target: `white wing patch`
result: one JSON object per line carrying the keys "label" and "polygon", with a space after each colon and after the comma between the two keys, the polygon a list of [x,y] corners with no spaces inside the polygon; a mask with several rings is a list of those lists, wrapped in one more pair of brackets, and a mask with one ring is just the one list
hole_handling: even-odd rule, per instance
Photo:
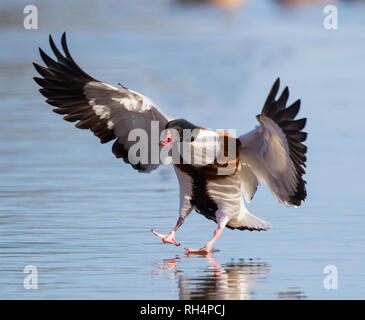
{"label": "white wing patch", "polygon": [[296,171],[294,165],[291,160],[288,153],[288,144],[284,134],[278,125],[270,119],[264,116],[260,116],[261,120],[261,125],[254,130],[247,134],[239,137],[241,143],[240,152],[240,160],[243,166],[247,166],[250,171],[244,169],[244,185],[246,185],[246,201],[252,198],[257,186],[257,182],[252,176],[253,173],[259,181],[266,184],[272,193],[276,196],[279,201],[288,205],[291,196],[295,191],[297,182],[296,177]]}
{"label": "white wing patch", "polygon": [[103,105],[96,105],[94,99],[93,99],[89,101],[89,103],[92,107],[96,115],[97,115],[101,118],[99,119],[106,119],[110,118],[110,112],[109,108]]}

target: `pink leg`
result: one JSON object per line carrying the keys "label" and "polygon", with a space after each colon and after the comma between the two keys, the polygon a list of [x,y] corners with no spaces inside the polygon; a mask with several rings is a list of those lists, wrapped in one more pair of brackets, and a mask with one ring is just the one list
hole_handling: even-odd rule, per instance
{"label": "pink leg", "polygon": [[176,225],[172,231],[167,235],[157,233],[153,228],[151,231],[152,233],[161,239],[163,243],[169,243],[178,246],[182,245],[176,241],[175,238],[175,234],[176,232],[184,222],[184,218],[180,217],[179,218],[176,224]]}
{"label": "pink leg", "polygon": [[209,253],[212,249],[213,246],[215,242],[220,236],[222,232],[224,227],[218,227],[215,231],[213,236],[212,238],[203,248],[199,249],[194,249],[186,248],[184,249],[188,252],[186,253]]}

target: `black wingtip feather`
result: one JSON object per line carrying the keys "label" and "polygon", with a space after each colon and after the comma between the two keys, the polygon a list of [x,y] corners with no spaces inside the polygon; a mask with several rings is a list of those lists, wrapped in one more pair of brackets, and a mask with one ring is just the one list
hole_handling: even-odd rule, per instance
{"label": "black wingtip feather", "polygon": [[52,50],[56,57],[57,57],[58,61],[60,61],[64,59],[63,55],[61,53],[58,49],[53,40],[51,34],[49,36],[49,42]]}
{"label": "black wingtip feather", "polygon": [[301,131],[299,130],[301,130],[305,127],[307,119],[305,118],[301,118],[303,119],[293,120],[284,120],[279,122],[279,126],[285,130],[293,130],[293,129]]}
{"label": "black wingtip feather", "polygon": [[42,78],[38,77],[33,77],[33,79],[39,86],[44,87],[45,85],[46,80]]}
{"label": "black wingtip feather", "polygon": [[65,31],[62,35],[61,40],[61,45],[64,52],[67,58],[73,61],[73,58],[72,58],[70,53],[68,49],[66,35]]}
{"label": "black wingtip feather", "polygon": [[[303,143],[307,137],[307,133],[302,131],[306,124],[307,119],[305,118],[294,120],[300,110],[301,100],[298,100],[288,107],[286,105],[289,95],[289,90],[287,86],[285,88],[277,101],[275,99],[279,89],[280,82],[280,78],[277,78],[267,98],[261,113],[261,115],[265,116],[273,120],[282,130],[287,138],[290,157],[293,162],[296,169],[297,183],[296,189],[293,195],[290,196],[289,204],[291,205],[300,206],[301,202],[305,200],[307,193],[305,186],[306,182],[302,177],[305,172],[304,168],[307,167],[305,163],[307,159],[305,153],[307,152],[307,148]],[[259,114],[258,119],[261,118]]]}
{"label": "black wingtip feather", "polygon": [[264,105],[262,113],[264,114],[268,112],[269,112],[270,109],[277,94],[280,84],[280,78],[277,78],[273,85],[267,98]]}
{"label": "black wingtip feather", "polygon": [[285,108],[289,95],[289,90],[287,86],[286,86],[277,102],[276,101],[277,109],[280,109],[278,110]]}
{"label": "black wingtip feather", "polygon": [[47,66],[49,69],[55,71],[59,69],[59,67],[56,61],[55,61],[51,58],[40,48],[39,47],[39,52],[41,57],[43,61]]}

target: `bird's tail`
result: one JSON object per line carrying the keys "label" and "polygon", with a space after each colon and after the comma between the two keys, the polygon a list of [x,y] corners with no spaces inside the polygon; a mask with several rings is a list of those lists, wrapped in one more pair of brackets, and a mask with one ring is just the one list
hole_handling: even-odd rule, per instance
{"label": "bird's tail", "polygon": [[255,231],[265,231],[271,228],[271,224],[253,215],[247,211],[246,211],[243,217],[240,221],[240,222],[236,224],[232,223],[228,223],[227,226],[228,228],[233,229]]}

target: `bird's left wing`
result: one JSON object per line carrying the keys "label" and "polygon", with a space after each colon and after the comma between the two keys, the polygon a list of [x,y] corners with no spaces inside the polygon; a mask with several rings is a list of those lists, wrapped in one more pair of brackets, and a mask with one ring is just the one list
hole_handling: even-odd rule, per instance
{"label": "bird's left wing", "polygon": [[260,115],[257,116],[260,125],[250,132],[239,137],[240,143],[240,160],[242,167],[242,178],[245,200],[250,201],[254,195],[259,182],[265,183],[277,199],[281,202],[289,206],[299,206],[305,199],[307,194],[305,185],[306,183],[303,179],[307,148],[303,143],[306,139],[307,133],[302,131],[306,123],[306,118],[295,120],[300,108],[300,100],[298,100],[288,107],[286,105],[289,95],[289,91],[286,86],[278,100],[275,100],[281,82],[277,79],[270,92]]}
{"label": "bird's left wing", "polygon": [[[62,36],[61,42],[64,54],[59,51],[50,36],[50,45],[57,59],[53,60],[40,49],[40,54],[47,68],[34,63],[34,67],[43,78],[35,77],[34,80],[43,88],[39,91],[47,98],[46,102],[57,107],[52,111],[65,116],[64,119],[71,122],[78,121],[76,127],[82,129],[90,129],[99,139],[102,144],[116,139],[111,149],[117,158],[121,158],[140,172],[149,172],[157,168],[160,164],[159,155],[160,148],[159,144],[160,134],[167,124],[168,120],[148,98],[121,85],[117,88],[96,80],[84,72],[75,62],[71,56],[67,47],[65,32]],[[140,152],[128,152],[138,140]],[[134,138],[129,136],[132,129],[141,129],[142,136],[135,132]],[[150,127],[155,126],[155,131]],[[154,134],[154,140],[150,137]]]}

